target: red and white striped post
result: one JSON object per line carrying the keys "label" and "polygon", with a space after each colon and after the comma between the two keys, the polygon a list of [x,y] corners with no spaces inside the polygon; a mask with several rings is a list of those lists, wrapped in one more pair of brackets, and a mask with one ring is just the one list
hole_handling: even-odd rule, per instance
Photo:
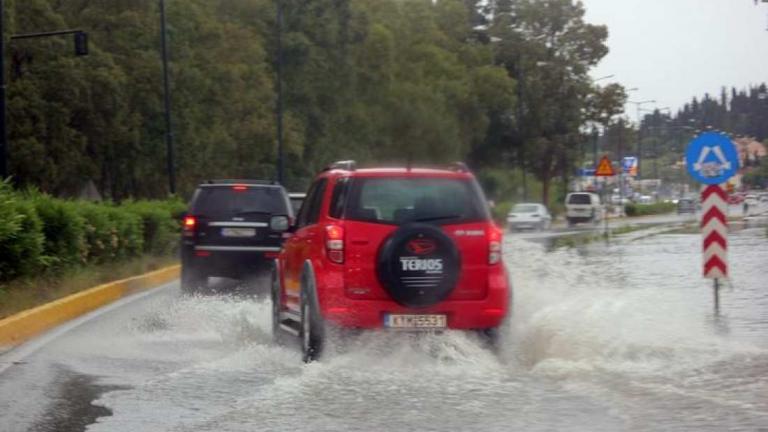
{"label": "red and white striped post", "polygon": [[719,311],[719,279],[728,277],[727,245],[728,240],[727,210],[728,206],[726,193],[720,185],[708,185],[703,188],[701,193],[702,211],[701,227],[703,239],[703,276],[714,280],[714,289],[715,309]]}

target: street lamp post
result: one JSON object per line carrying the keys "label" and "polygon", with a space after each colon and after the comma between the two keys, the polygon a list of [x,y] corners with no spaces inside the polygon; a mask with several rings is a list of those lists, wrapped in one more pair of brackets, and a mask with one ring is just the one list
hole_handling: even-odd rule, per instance
{"label": "street lamp post", "polygon": [[6,91],[5,68],[5,40],[4,17],[4,0],[0,0],[0,181],[2,181],[8,176],[7,147],[6,103]]}
{"label": "street lamp post", "polygon": [[276,111],[277,145],[277,179],[280,184],[284,184],[284,174],[283,133],[283,84],[282,80],[283,58],[282,40],[283,22],[283,0],[276,0],[276,18],[277,48],[276,83],[277,88],[276,95]]}
{"label": "street lamp post", "polygon": [[175,194],[176,190],[173,138],[173,134],[171,116],[171,104],[169,79],[168,60],[167,38],[165,6],[165,0],[160,0],[161,30],[161,40],[163,73],[164,99],[164,113],[166,130],[165,138],[167,157],[167,171],[170,194]]}
{"label": "street lamp post", "polygon": [[638,180],[642,178],[641,164],[642,158],[642,146],[641,125],[640,114],[642,105],[650,103],[656,103],[656,100],[646,100],[642,101],[628,101],[629,104],[634,104],[636,108],[637,134],[638,151],[637,158],[637,176]]}

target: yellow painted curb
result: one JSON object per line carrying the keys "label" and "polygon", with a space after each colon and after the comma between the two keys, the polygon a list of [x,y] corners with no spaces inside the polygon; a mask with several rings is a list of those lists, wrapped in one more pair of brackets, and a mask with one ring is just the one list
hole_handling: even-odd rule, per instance
{"label": "yellow painted curb", "polygon": [[179,277],[180,265],[173,265],[145,274],[103,284],[31,309],[26,310],[1,320],[0,321],[0,347],[6,348],[19,344],[44,331],[133,293],[151,288],[171,281]]}

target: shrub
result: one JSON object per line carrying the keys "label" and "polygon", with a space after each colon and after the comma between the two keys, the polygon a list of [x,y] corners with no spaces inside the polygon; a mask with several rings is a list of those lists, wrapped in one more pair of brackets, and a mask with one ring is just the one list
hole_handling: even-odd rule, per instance
{"label": "shrub", "polygon": [[141,217],[122,208],[118,207],[107,207],[108,211],[108,216],[112,224],[112,231],[116,238],[116,246],[114,256],[115,259],[119,259],[138,256],[143,252],[143,230]]}
{"label": "shrub", "polygon": [[7,280],[20,276],[34,273],[44,267],[45,259],[43,254],[44,240],[41,221],[30,202],[19,199],[13,192],[7,183],[1,183],[0,191],[0,280]]}
{"label": "shrub", "polygon": [[[171,202],[163,201],[139,201],[122,204],[121,208],[140,217],[142,223],[143,239],[143,252],[157,255],[168,254],[175,251],[178,245],[179,233],[179,217],[175,217],[174,213],[179,208],[174,206]],[[183,213],[182,209],[179,214]]]}
{"label": "shrub", "polygon": [[625,212],[627,216],[639,216],[668,213],[674,211],[676,208],[676,204],[672,203],[663,203],[645,204],[639,204],[631,203],[626,205]]}
{"label": "shrub", "polygon": [[85,236],[85,221],[75,208],[75,204],[68,201],[56,199],[38,192],[31,191],[26,194],[27,199],[31,202],[42,222],[42,230],[44,237],[43,253],[46,258],[46,264],[48,268],[55,271],[84,262],[87,252]]}

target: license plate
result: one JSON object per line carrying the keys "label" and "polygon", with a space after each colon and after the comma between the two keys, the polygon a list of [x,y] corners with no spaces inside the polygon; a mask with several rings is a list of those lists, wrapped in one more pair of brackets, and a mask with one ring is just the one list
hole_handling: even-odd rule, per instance
{"label": "license plate", "polygon": [[252,228],[223,228],[221,232],[222,236],[227,237],[252,237],[256,235],[256,230]]}
{"label": "license plate", "polygon": [[426,315],[398,314],[387,314],[384,318],[384,326],[388,328],[409,329],[441,329],[447,327],[447,320],[446,315],[440,315],[436,314]]}

